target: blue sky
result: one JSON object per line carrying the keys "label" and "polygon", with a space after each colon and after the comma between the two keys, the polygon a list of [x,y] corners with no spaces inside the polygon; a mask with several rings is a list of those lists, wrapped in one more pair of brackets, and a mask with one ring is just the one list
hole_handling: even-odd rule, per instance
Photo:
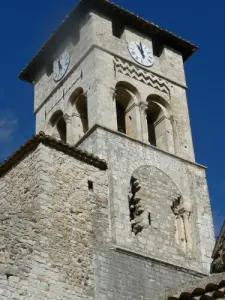
{"label": "blue sky", "polygon": [[[199,45],[200,49],[195,55],[186,62],[186,70],[188,86],[188,99],[196,157],[197,162],[208,166],[208,180],[213,212],[216,234],[225,218],[225,122],[224,116],[225,106],[225,96],[223,90],[225,86],[225,55],[225,20],[224,16],[225,2],[221,0],[210,1],[206,0],[191,0],[187,2],[178,0],[149,1],[145,0],[118,0],[114,2],[126,8]],[[1,65],[0,80],[0,161],[15,150],[34,133],[35,121],[33,114],[33,89],[31,85],[17,79],[17,75],[46,40],[52,32],[78,1],[72,0],[41,0],[37,1],[23,0],[1,0],[0,12],[1,43],[0,52]]]}

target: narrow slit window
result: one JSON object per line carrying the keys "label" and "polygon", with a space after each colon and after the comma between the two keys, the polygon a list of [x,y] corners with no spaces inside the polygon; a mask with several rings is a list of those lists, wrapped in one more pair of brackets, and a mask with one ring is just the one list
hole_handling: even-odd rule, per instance
{"label": "narrow slit window", "polygon": [[152,225],[152,220],[151,213],[148,213],[148,217],[149,225]]}
{"label": "narrow slit window", "polygon": [[88,183],[88,187],[89,191],[93,191],[92,192],[94,191],[94,186],[93,181],[90,181],[89,179]]}
{"label": "narrow slit window", "polygon": [[154,56],[161,57],[162,53],[164,49],[164,45],[158,41],[154,41],[153,44],[153,50]]}

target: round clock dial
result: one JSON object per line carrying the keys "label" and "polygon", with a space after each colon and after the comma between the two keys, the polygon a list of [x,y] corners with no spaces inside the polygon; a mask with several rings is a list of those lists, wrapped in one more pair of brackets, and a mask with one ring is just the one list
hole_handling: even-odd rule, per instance
{"label": "round clock dial", "polygon": [[128,49],[130,53],[134,60],[138,62],[140,64],[146,67],[151,67],[154,63],[153,53],[152,50],[151,50],[141,42],[133,41],[128,44]]}
{"label": "round clock dial", "polygon": [[63,78],[67,71],[70,63],[70,56],[69,52],[65,51],[59,58],[54,61],[53,68],[53,72],[54,80],[57,81],[61,80]]}

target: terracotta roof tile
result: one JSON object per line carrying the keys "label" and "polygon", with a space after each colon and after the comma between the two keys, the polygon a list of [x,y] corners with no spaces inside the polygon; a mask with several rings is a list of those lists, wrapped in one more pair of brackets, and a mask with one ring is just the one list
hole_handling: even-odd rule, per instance
{"label": "terracotta roof tile", "polygon": [[197,280],[191,282],[177,288],[174,292],[171,290],[166,292],[158,297],[156,298],[159,300],[188,300],[192,299],[197,300],[209,300],[220,299],[225,297],[225,273],[220,273],[222,274],[216,274]]}
{"label": "terracotta roof tile", "polygon": [[212,255],[213,261],[211,267],[211,272],[214,273],[220,273],[225,271],[225,220],[222,227],[222,228],[216,242]]}
{"label": "terracotta roof tile", "polygon": [[32,137],[16,151],[3,162],[0,165],[0,176],[4,175],[4,174],[24,158],[27,154],[36,149],[39,144],[41,143],[47,146],[55,149],[73,157],[88,164],[92,165],[102,170],[107,170],[107,165],[105,161],[85,151],[76,148],[54,138],[49,136],[42,132]]}

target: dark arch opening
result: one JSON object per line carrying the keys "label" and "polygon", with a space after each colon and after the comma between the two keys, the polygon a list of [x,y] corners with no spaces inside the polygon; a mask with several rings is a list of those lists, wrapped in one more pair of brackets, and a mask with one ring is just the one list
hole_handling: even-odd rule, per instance
{"label": "dark arch opening", "polygon": [[149,102],[147,113],[147,117],[148,133],[149,143],[154,146],[157,146],[156,132],[156,128],[157,124],[156,123],[159,119],[162,114],[162,110],[161,110],[160,106],[153,102]]}
{"label": "dark arch opening", "polygon": [[58,111],[54,113],[50,120],[50,125],[51,123],[52,128],[55,128],[55,130],[59,138],[64,142],[66,142],[67,136],[67,132],[66,123],[64,119],[62,111]]}
{"label": "dark arch opening", "polygon": [[71,108],[72,106],[74,109],[75,114],[74,117],[75,122],[74,125],[76,128],[78,137],[81,138],[83,134],[84,134],[88,131],[89,127],[88,120],[88,108],[87,97],[86,97],[82,88],[77,88],[73,93],[70,99]]}
{"label": "dark arch opening", "polygon": [[136,107],[133,104],[135,103],[135,99],[137,92],[136,90],[133,86],[126,82],[121,82],[116,85],[115,97],[116,103],[117,130],[129,136],[134,137],[135,135],[135,126],[134,122],[135,110]]}
{"label": "dark arch opening", "polygon": [[60,139],[64,142],[66,142],[67,131],[66,127],[66,123],[63,117],[60,117],[58,120],[56,125],[58,133],[59,133]]}
{"label": "dark arch opening", "polygon": [[82,94],[80,95],[79,95],[76,101],[76,108],[81,120],[83,132],[85,134],[88,130],[88,113],[87,102],[87,98]]}
{"label": "dark arch opening", "polygon": [[126,133],[126,129],[125,114],[125,108],[117,101],[116,100],[116,105],[117,121],[117,129],[119,132]]}

